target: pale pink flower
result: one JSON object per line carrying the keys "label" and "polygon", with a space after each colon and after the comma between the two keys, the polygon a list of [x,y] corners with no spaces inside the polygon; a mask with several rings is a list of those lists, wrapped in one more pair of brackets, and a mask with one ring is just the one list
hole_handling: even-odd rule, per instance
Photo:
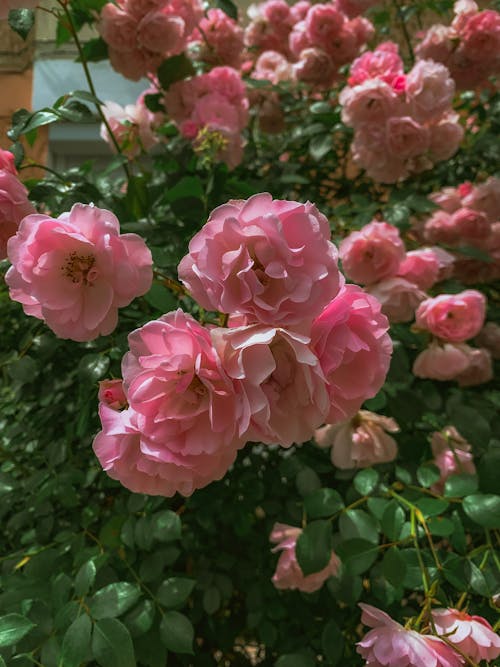
{"label": "pale pink flower", "polygon": [[0,170],[4,170],[16,176],[18,175],[17,170],[15,166],[15,159],[13,153],[7,150],[0,149]]}
{"label": "pale pink flower", "polygon": [[337,293],[340,285],[336,248],[330,241],[330,228],[327,220],[312,203],[303,204],[291,201],[273,200],[269,193],[257,194],[245,201],[232,201],[215,209],[206,224],[192,239],[189,245],[189,253],[179,263],[179,276],[193,296],[202,307],[227,313],[247,314],[254,321],[277,326],[303,325],[314,318]]}
{"label": "pale pink flower", "polygon": [[430,331],[435,336],[445,341],[457,343],[463,342],[477,335],[484,324],[486,301],[484,295],[476,290],[467,290],[457,294],[441,294],[436,297],[427,299],[421,303],[416,313],[416,327]]}
{"label": "pale pink flower", "polygon": [[404,73],[404,64],[398,53],[398,46],[394,43],[388,42],[379,45],[374,52],[367,51],[354,61],[351,67],[348,82],[350,86],[358,85],[369,79],[377,78],[382,80],[392,86],[393,82],[399,79]]}
{"label": "pale pink flower", "polygon": [[490,177],[487,181],[475,187],[464,196],[463,205],[470,208],[483,212],[487,216],[489,223],[494,223],[500,220],[500,178]]}
{"label": "pale pink flower", "polygon": [[445,187],[440,192],[430,194],[428,198],[447,213],[452,214],[460,208],[462,207],[462,198],[463,196],[460,191],[459,187],[455,188],[451,187]]}
{"label": "pale pink flower", "polygon": [[425,153],[430,144],[430,135],[428,127],[419,123],[409,116],[391,117],[387,119],[387,146],[390,152],[400,158],[405,159],[415,157]]}
{"label": "pale pink flower", "polygon": [[[101,108],[111,130],[123,154],[132,159],[141,153],[149,151],[158,141],[153,131],[153,124],[155,120],[154,114],[148,110],[144,103],[140,104],[138,99],[137,104],[131,104],[123,107],[112,101],[107,101]],[[103,122],[100,132],[101,138],[105,140],[114,152],[116,149],[107,129]]]}
{"label": "pale pink flower", "polygon": [[490,233],[490,224],[485,213],[473,209],[465,208],[460,208],[452,214],[451,222],[457,234],[457,239],[466,242],[480,241],[488,237]]}
{"label": "pale pink flower", "polygon": [[432,485],[431,490],[440,494],[443,492],[446,480],[452,475],[459,474],[476,474],[476,469],[471,451],[471,446],[460,434],[454,426],[447,426],[439,432],[434,432],[431,437],[431,447],[434,459],[433,462],[438,468],[440,472],[440,478],[436,483]]}
{"label": "pale pink flower", "polygon": [[415,312],[419,305],[428,296],[416,284],[400,277],[395,277],[386,279],[370,285],[366,288],[367,292],[374,296],[381,304],[382,313],[386,315],[391,323],[409,322],[414,319]]}
{"label": "pale pink flower", "polygon": [[412,117],[416,120],[423,123],[436,120],[446,111],[450,110],[455,91],[455,84],[447,68],[443,65],[432,60],[419,60],[407,75],[405,91],[407,101],[410,107]]}
{"label": "pale pink flower", "polygon": [[293,77],[293,70],[291,65],[287,59],[279,52],[266,50],[262,53],[257,60],[252,74],[252,78],[260,80],[266,80],[276,85],[280,82],[285,81],[290,81]]}
{"label": "pale pink flower", "polygon": [[237,22],[220,9],[211,7],[199,23],[199,30],[195,29],[189,40],[196,43],[200,51],[201,59],[210,64],[217,65],[226,65],[237,68],[241,65],[242,54],[244,46],[244,32]]}
{"label": "pale pink flower", "polygon": [[99,384],[98,401],[115,410],[121,410],[127,407],[128,402],[123,389],[123,381],[120,379],[110,379],[108,380],[100,381]]}
{"label": "pale pink flower", "polygon": [[500,656],[500,637],[494,631],[489,622],[481,616],[471,615],[456,609],[449,608],[432,610],[432,616],[437,632],[441,635],[445,635],[448,641],[457,646],[461,651],[475,662],[479,664],[482,660],[489,662],[494,660]]}
{"label": "pale pink flower", "polygon": [[341,562],[333,551],[328,565],[320,571],[305,576],[302,571],[297,560],[295,551],[297,541],[303,531],[298,528],[279,523],[275,523],[269,540],[277,546],[272,549],[273,552],[281,552],[276,569],[272,579],[274,586],[278,589],[299,590],[303,592],[311,593],[320,589],[325,581],[332,576],[336,576]]}
{"label": "pale pink flower", "polygon": [[426,290],[433,286],[438,279],[440,268],[440,262],[438,256],[434,250],[430,248],[424,248],[408,252],[398,268],[397,275],[416,285],[422,290]]}
{"label": "pale pink flower", "polygon": [[435,24],[424,33],[422,41],[415,47],[415,53],[419,58],[431,60],[443,63],[447,65],[454,48],[453,40],[455,37],[454,31],[449,26],[445,26],[441,24]]}
{"label": "pale pink flower", "polygon": [[387,119],[401,110],[402,105],[398,96],[390,85],[380,79],[370,79],[356,86],[343,88],[339,96],[339,102],[342,106],[342,120],[347,124],[355,128],[362,123],[373,122],[385,123]]}
{"label": "pale pink flower", "polygon": [[141,50],[137,48],[127,51],[125,57],[123,52],[110,47],[109,50],[109,57],[110,63],[114,69],[128,79],[135,81],[139,81],[148,71],[148,69],[154,69],[152,64]]}
{"label": "pale pink flower", "polygon": [[469,348],[468,353],[469,363],[466,369],[455,378],[460,387],[476,386],[490,381],[493,377],[493,373],[492,358],[490,353],[487,349],[481,348]]}
{"label": "pale pink flower", "polygon": [[0,19],[8,19],[9,11],[13,9],[35,9],[38,4],[39,0],[0,0]]}
{"label": "pale pink flower", "polygon": [[424,229],[424,235],[427,240],[433,243],[442,243],[451,244],[456,242],[457,238],[457,234],[452,215],[444,210],[437,210],[433,214],[425,224]]}
{"label": "pale pink flower", "polygon": [[331,446],[331,459],[333,464],[341,469],[365,468],[373,465],[393,461],[396,457],[398,452],[396,440],[387,433],[397,433],[400,429],[394,419],[380,415],[361,409],[352,419],[334,425],[328,424],[315,431],[315,440],[320,447],[326,447]]}
{"label": "pale pink flower", "polygon": [[464,26],[461,31],[464,53],[467,57],[474,61],[493,60],[498,67],[499,62],[500,48],[500,14],[493,10],[485,10],[468,16]]}
{"label": "pale pink flower", "polygon": [[309,338],[291,331],[259,325],[251,325],[227,329],[218,328],[211,331],[212,339],[225,371],[232,380],[237,392],[245,399],[243,425],[246,439],[286,447],[309,440],[318,426],[324,421],[329,409],[329,399],[325,379],[318,359],[309,347]]}
{"label": "pale pink flower", "polygon": [[112,332],[117,325],[118,309],[127,305],[135,298],[144,294],[149,290],[152,280],[152,262],[151,253],[142,239],[136,234],[120,234],[119,222],[113,213],[91,205],[75,204],[70,211],[54,219],[46,215],[28,215],[22,222],[16,235],[8,241],[8,256],[13,265],[8,271],[5,278],[10,290],[11,299],[21,302],[26,313],[42,319],[59,337],[82,341],[87,341]]}
{"label": "pale pink flower", "polygon": [[430,126],[429,152],[434,161],[442,161],[451,158],[457,151],[464,136],[464,130],[460,123],[458,114],[454,113],[449,113],[437,122]]}
{"label": "pale pink flower", "polygon": [[99,31],[102,37],[110,47],[119,52],[125,53],[136,48],[136,22],[133,16],[121,7],[111,3],[107,3],[102,9],[100,14]]}
{"label": "pale pink flower", "polygon": [[165,57],[179,53],[184,49],[186,42],[186,28],[184,20],[180,16],[170,15],[165,8],[150,12],[144,16],[137,27],[137,43],[140,48],[147,49],[155,53],[160,53]]}
{"label": "pale pink flower", "polygon": [[426,349],[419,354],[415,360],[412,371],[417,377],[445,381],[454,380],[469,367],[469,361],[468,346],[462,344],[458,345],[450,343],[440,343],[433,341]]}
{"label": "pale pink flower", "polygon": [[304,20],[311,6],[311,2],[308,0],[300,0],[294,3],[290,8],[290,18],[293,25],[299,22]]}
{"label": "pale pink flower", "polygon": [[[5,167],[0,169],[0,259],[7,258],[7,244],[9,239],[16,234],[20,223],[24,217],[35,212],[35,209],[28,199],[28,193],[25,187],[19,180],[13,162],[8,156],[2,155],[1,158]],[[4,154],[13,155],[5,151],[1,151]]]}
{"label": "pale pink flower", "polygon": [[385,222],[373,221],[360,230],[351,233],[340,243],[339,252],[343,269],[348,278],[358,283],[371,284],[396,274],[400,263],[405,258],[405,249],[397,228]]}
{"label": "pale pink flower", "polygon": [[464,664],[463,658],[450,647],[437,637],[429,635],[422,635],[415,631],[406,629],[381,610],[366,604],[359,603],[363,613],[361,619],[362,623],[372,628],[357,645],[357,651],[370,667],[424,667],[458,667]]}
{"label": "pale pink flower", "polygon": [[335,79],[337,73],[337,69],[329,55],[324,50],[316,48],[308,48],[301,51],[298,62],[293,65],[293,71],[297,80],[316,87],[322,89],[330,87]]}
{"label": "pale pink flower", "polygon": [[489,350],[493,359],[500,360],[500,325],[493,322],[487,322],[476,337],[476,342],[483,347]]}
{"label": "pale pink flower", "polygon": [[364,123],[357,127],[351,148],[354,162],[366,171],[369,177],[384,183],[395,183],[401,178],[406,177],[409,173],[404,159],[389,152],[386,143],[386,131],[385,124],[372,122]]}
{"label": "pale pink flower", "polygon": [[328,52],[330,46],[337,38],[341,30],[346,19],[344,14],[336,8],[333,2],[328,4],[316,4],[311,7],[307,14],[305,21],[306,34],[310,42],[311,46],[322,48]]}
{"label": "pale pink flower", "polygon": [[331,406],[325,421],[332,423],[352,417],[359,409],[364,401],[375,396],[383,385],[388,371],[392,352],[392,342],[387,332],[389,327],[387,319],[381,312],[379,302],[356,285],[346,285],[324,310],[314,321],[311,330],[311,345],[320,362],[321,367],[327,380]]}

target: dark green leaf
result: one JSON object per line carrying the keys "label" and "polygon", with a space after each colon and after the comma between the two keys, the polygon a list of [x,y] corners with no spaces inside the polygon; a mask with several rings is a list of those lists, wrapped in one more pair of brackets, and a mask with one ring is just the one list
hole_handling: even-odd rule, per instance
{"label": "dark green leaf", "polygon": [[500,496],[492,494],[474,494],[464,498],[463,503],[463,508],[468,517],[473,521],[485,528],[492,529],[500,529]]}
{"label": "dark green leaf", "polygon": [[420,510],[425,518],[436,516],[441,514],[447,510],[449,506],[448,502],[440,499],[428,498],[422,498],[415,502],[415,504]]}
{"label": "dark green leaf", "polygon": [[82,46],[83,55],[86,62],[96,62],[100,61],[105,60],[109,57],[108,50],[108,45],[101,37],[87,40]]}
{"label": "dark green leaf", "polygon": [[147,302],[152,306],[163,313],[165,313],[175,308],[178,303],[177,297],[167,288],[165,286],[155,282],[148,293],[144,297]]}
{"label": "dark green leaf", "polygon": [[303,497],[307,496],[317,490],[321,487],[321,482],[319,477],[313,469],[308,467],[303,467],[298,473],[296,479],[296,486],[299,493]]}
{"label": "dark green leaf", "polygon": [[216,0],[216,6],[227,14],[228,16],[236,21],[238,20],[238,10],[236,5],[230,0]]}
{"label": "dark green leaf", "polygon": [[367,540],[359,538],[354,538],[341,543],[336,547],[336,552],[343,564],[348,570],[350,574],[361,574],[367,570],[374,562],[377,558],[379,553],[378,546]]}
{"label": "dark green leaf", "polygon": [[308,654],[298,653],[292,653],[281,656],[275,663],[275,667],[315,667],[315,661],[313,657]]}
{"label": "dark green leaf", "polygon": [[314,136],[311,140],[309,146],[309,151],[311,155],[314,160],[319,161],[333,148],[333,138],[332,134],[328,133]]}
{"label": "dark green leaf", "polygon": [[84,355],[80,361],[78,367],[78,372],[81,379],[86,382],[94,384],[105,376],[109,368],[110,360],[106,355],[95,353]]}
{"label": "dark green leaf", "polygon": [[75,579],[75,594],[80,597],[86,595],[92,586],[94,582],[96,574],[96,567],[92,559],[80,567]]}
{"label": "dark green leaf", "polygon": [[35,20],[35,15],[33,10],[29,9],[10,9],[8,17],[8,22],[11,28],[24,39],[25,41],[34,24]]}
{"label": "dark green leaf", "polygon": [[356,538],[362,538],[374,543],[378,543],[379,539],[379,534],[378,523],[372,515],[362,510],[351,509],[346,511],[340,516],[339,523],[339,527],[341,535],[344,540]]}
{"label": "dark green leaf", "polygon": [[404,509],[393,499],[383,512],[381,523],[382,529],[386,536],[392,541],[397,541],[400,537],[406,516]]}
{"label": "dark green leaf", "polygon": [[462,497],[473,494],[478,490],[478,480],[476,475],[464,474],[456,474],[446,478],[444,489],[444,495],[450,497]]}
{"label": "dark green leaf", "polygon": [[164,90],[167,90],[171,84],[194,75],[195,71],[191,60],[184,54],[176,55],[164,60],[157,70],[157,74],[160,84]]}
{"label": "dark green leaf", "polygon": [[190,595],[195,585],[195,580],[178,577],[171,577],[163,582],[160,586],[157,593],[157,599],[168,608],[176,608],[182,606],[186,601]]}
{"label": "dark green leaf", "polygon": [[382,571],[386,579],[394,586],[400,586],[406,574],[406,564],[400,550],[394,546],[387,550],[382,561]]}
{"label": "dark green leaf", "polygon": [[163,616],[160,627],[160,632],[161,640],[168,649],[176,653],[184,653],[193,654],[194,629],[189,619],[182,614],[176,611],[169,611]]}
{"label": "dark green leaf", "polygon": [[16,613],[12,613],[4,616],[0,617],[0,647],[10,646],[15,644],[25,636],[35,625],[26,617]]}
{"label": "dark green leaf", "polygon": [[440,470],[433,464],[425,464],[420,466],[417,470],[417,479],[420,485],[425,488],[429,488],[439,480],[441,475]]}
{"label": "dark green leaf", "polygon": [[353,483],[355,488],[359,494],[363,496],[368,495],[373,492],[377,485],[379,480],[379,475],[377,471],[371,468],[367,468],[357,473],[354,479]]}
{"label": "dark green leaf", "polygon": [[161,542],[168,542],[176,540],[180,538],[182,529],[181,521],[178,515],[174,512],[170,510],[164,510],[153,515],[152,520],[152,529],[154,537]]}
{"label": "dark green leaf", "polygon": [[321,644],[323,652],[328,661],[333,665],[337,665],[342,657],[344,648],[344,639],[340,628],[334,620],[330,620],[326,624],[323,629],[321,637]]}
{"label": "dark green leaf", "polygon": [[78,667],[87,659],[90,649],[92,624],[90,619],[87,614],[83,613],[70,625],[63,638],[59,667]]}
{"label": "dark green leaf", "polygon": [[94,618],[99,619],[119,616],[126,611],[137,602],[141,594],[139,589],[133,584],[126,582],[117,582],[108,585],[98,591],[89,602],[89,606],[91,613]]}
{"label": "dark green leaf", "polygon": [[321,570],[326,567],[331,557],[332,549],[332,536],[331,525],[328,521],[322,520],[319,520],[309,523],[298,538],[296,546],[296,554],[299,565],[305,576]]}
{"label": "dark green leaf", "polygon": [[326,518],[336,513],[344,507],[343,500],[338,492],[329,488],[322,488],[315,491],[304,499],[304,505],[307,515],[311,519]]}
{"label": "dark green leaf", "polygon": [[130,633],[132,637],[142,636],[150,630],[154,622],[155,608],[151,600],[145,599],[140,602],[124,617],[123,621]]}
{"label": "dark green leaf", "polygon": [[206,613],[210,615],[214,614],[220,607],[221,601],[221,596],[220,592],[216,586],[211,586],[204,592],[203,599],[203,607]]}
{"label": "dark green leaf", "polygon": [[133,646],[130,634],[127,628],[119,621],[113,618],[103,618],[95,623],[94,629],[92,635],[92,649],[94,657],[98,664],[102,667],[136,667],[136,663]]}

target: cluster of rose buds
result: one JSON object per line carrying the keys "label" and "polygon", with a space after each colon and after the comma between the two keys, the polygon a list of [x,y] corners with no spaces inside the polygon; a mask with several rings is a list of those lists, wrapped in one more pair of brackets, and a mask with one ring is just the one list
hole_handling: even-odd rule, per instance
{"label": "cluster of rose buds", "polygon": [[429,332],[434,338],[428,347],[417,356],[413,368],[414,374],[419,377],[440,380],[455,380],[462,386],[472,386],[489,381],[493,376],[491,353],[485,348],[472,348],[464,342],[478,335],[484,325],[486,300],[483,294],[475,290],[467,290],[458,294],[441,294],[436,297],[424,300],[417,309],[415,329]]}
{"label": "cluster of rose buds", "polygon": [[[254,77],[268,79],[274,83],[278,80],[295,80],[320,89],[328,88],[339,78],[339,67],[352,61],[361,51],[374,32],[372,24],[361,16],[349,17],[356,13],[355,4],[368,6],[373,3],[330,2],[317,4],[302,0],[290,6],[283,0],[268,0],[258,5],[253,5],[249,13],[252,20],[245,30],[245,42],[251,57],[257,58]],[[268,64],[264,68],[262,58]]]}
{"label": "cluster of rose buds", "polygon": [[103,429],[94,441],[94,450],[107,473],[135,492],[170,496],[177,492],[187,495],[224,475],[247,440],[288,447],[311,439],[318,426],[354,416],[365,400],[377,394],[385,379],[392,350],[387,321],[375,299],[356,286],[345,286],[337,265],[337,250],[330,240],[329,222],[313,204],[274,200],[267,194],[258,194],[245,201],[232,201],[214,210],[205,226],[190,241],[189,252],[179,264],[179,276],[188,291],[204,310],[222,313],[224,326],[203,326],[179,309],[129,334],[130,351],[123,358],[123,396],[117,395],[117,390],[102,393],[100,411]]}
{"label": "cluster of rose buds", "polygon": [[471,451],[471,446],[460,434],[454,426],[447,426],[442,431],[433,433],[431,437],[431,447],[433,455],[433,462],[439,470],[441,475],[438,481],[430,489],[436,493],[443,493],[445,482],[451,475],[458,474],[476,474],[476,469],[473,460],[473,455]]}
{"label": "cluster of rose buds", "polygon": [[472,257],[456,252],[453,275],[465,283],[489,282],[500,278],[500,178],[491,177],[483,183],[476,186],[466,181],[455,188],[447,187],[429,197],[439,208],[425,223],[422,229],[423,236],[428,242],[443,244],[451,248],[465,246],[476,248],[486,257],[483,261],[480,257]]}
{"label": "cluster of rose buds", "polygon": [[[131,160],[142,153],[147,152],[159,141],[158,136],[153,129],[162,122],[162,114],[155,114],[148,109],[145,103],[145,95],[156,92],[153,88],[142,93],[134,104],[130,104],[123,107],[112,101],[107,101],[101,108],[121,153]],[[117,149],[110,135],[108,129],[103,123],[101,127],[101,138],[107,142],[113,151]]]}
{"label": "cluster of rose buds", "polygon": [[482,660],[493,661],[500,655],[500,638],[485,618],[478,616],[473,616],[453,608],[432,609],[432,630],[434,634],[424,634],[402,626],[383,611],[372,606],[360,603],[362,611],[362,623],[372,628],[357,645],[357,651],[371,667],[397,667],[404,665],[411,667],[420,667],[424,665],[433,665],[433,667],[460,667],[465,664],[464,656],[470,659],[470,664],[479,664]]}
{"label": "cluster of rose buds", "polygon": [[21,303],[26,314],[44,320],[58,337],[83,342],[111,333],[116,328],[118,308],[126,306],[136,297],[145,294],[150,288],[152,281],[152,256],[143,239],[135,234],[120,234],[119,222],[112,212],[91,205],[75,204],[70,211],[55,219],[47,215],[31,214],[22,219],[16,234],[9,239],[7,246],[8,257],[12,264],[5,276],[11,298]]}
{"label": "cluster of rose buds", "polygon": [[393,183],[410,175],[429,169],[437,162],[448,159],[456,152],[463,137],[463,129],[451,107],[456,87],[446,67],[431,60],[419,60],[407,74],[395,43],[387,42],[379,45],[374,52],[366,52],[354,61],[350,70],[349,85],[343,89],[339,97],[342,108],[342,120],[355,130],[352,148],[353,158],[357,165],[366,170],[368,176],[379,182]]}
{"label": "cluster of rose buds", "polygon": [[28,199],[28,192],[24,186],[20,181],[15,167],[13,154],[8,151],[0,149],[0,259],[5,259],[7,256],[7,242],[17,231],[20,222],[25,216],[36,211]]}
{"label": "cluster of rose buds", "polygon": [[127,78],[136,80],[155,72],[164,59],[181,53],[185,50],[189,37],[203,16],[203,8],[200,0],[156,0],[152,2],[141,0],[120,0],[117,4],[109,2],[102,8],[98,26],[100,34],[109,47],[109,59],[114,69]]}
{"label": "cluster of rose buds", "polygon": [[480,11],[477,4],[471,0],[460,0],[454,4],[455,17],[450,25],[435,24],[421,35],[422,40],[415,49],[417,55],[421,58],[430,59],[445,64],[459,89],[470,89],[487,83],[489,77],[500,74],[500,13],[491,9]]}
{"label": "cluster of rose buds", "polygon": [[394,323],[411,321],[420,302],[426,298],[425,290],[430,289],[434,284],[448,275],[454,258],[448,253],[437,247],[422,248],[414,251],[406,252],[404,244],[396,227],[385,222],[373,221],[360,230],[351,233],[341,242],[339,250],[343,271],[349,279],[366,286],[366,291],[376,297],[382,305],[382,312]]}
{"label": "cluster of rose buds", "polygon": [[181,135],[193,141],[195,150],[201,153],[211,152],[214,158],[224,161],[232,168],[241,162],[243,150],[243,142],[241,133],[247,124],[249,104],[245,86],[238,71],[228,66],[216,67],[207,73],[174,83],[165,94],[165,106],[170,117],[179,127]]}

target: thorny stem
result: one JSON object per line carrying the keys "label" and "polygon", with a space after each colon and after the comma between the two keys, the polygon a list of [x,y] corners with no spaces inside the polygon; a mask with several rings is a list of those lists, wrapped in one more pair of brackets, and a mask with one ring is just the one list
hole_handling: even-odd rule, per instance
{"label": "thorny stem", "polygon": [[[67,6],[67,0],[57,0],[64,12],[67,20],[67,27],[71,34],[77,48],[89,89],[91,93],[96,99],[94,103],[98,114],[105,127],[118,154],[123,155],[122,151],[100,105],[97,100],[97,96],[96,91],[87,62],[85,58],[82,46],[76,30],[70,13]],[[130,171],[126,162],[122,164],[128,182],[130,179]]]}

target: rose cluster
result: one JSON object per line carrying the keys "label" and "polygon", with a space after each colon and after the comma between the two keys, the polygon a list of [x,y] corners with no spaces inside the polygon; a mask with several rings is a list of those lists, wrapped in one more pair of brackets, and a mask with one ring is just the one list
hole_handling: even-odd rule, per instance
{"label": "rose cluster", "polygon": [[189,252],[179,264],[179,277],[193,298],[207,311],[217,311],[224,326],[202,325],[179,309],[141,327],[129,336],[130,351],[123,358],[123,396],[114,385],[101,395],[100,414],[103,428],[94,441],[94,449],[106,472],[133,491],[170,496],[177,492],[185,495],[223,476],[234,460],[237,452],[248,440],[287,447],[311,439],[318,426],[354,416],[366,398],[373,397],[384,382],[392,350],[387,321],[375,299],[356,286],[345,286],[337,265],[337,250],[330,240],[329,222],[313,204],[274,200],[267,194],[258,194],[245,201],[232,201],[214,210],[205,226],[190,241]]}
{"label": "rose cluster", "polygon": [[185,50],[189,37],[203,16],[203,8],[200,0],[118,0],[117,4],[108,2],[101,11],[98,28],[102,37],[108,45],[110,62],[114,69],[127,78],[136,80],[155,72],[164,59],[181,53]]}
{"label": "rose cluster", "polygon": [[242,160],[243,146],[242,131],[248,123],[248,109],[249,105],[245,86],[238,71],[228,66],[214,67],[210,72],[177,82],[171,86],[165,94],[165,105],[170,118],[178,125],[182,135],[193,141],[195,150],[203,153],[210,150],[215,158],[225,161],[232,168]]}
{"label": "rose cluster", "polygon": [[478,5],[471,0],[458,0],[454,6],[455,17],[450,25],[435,24],[421,35],[421,41],[414,50],[420,58],[429,59],[442,63],[448,68],[459,89],[470,89],[486,83],[489,77],[500,74],[500,13],[491,9],[479,11]]}
{"label": "rose cluster", "polygon": [[277,78],[295,80],[322,89],[329,88],[339,77],[339,68],[353,60],[361,51],[374,32],[372,24],[361,16],[348,17],[356,14],[356,4],[361,11],[373,3],[330,2],[317,4],[302,0],[290,6],[283,0],[269,0],[258,5],[253,5],[249,12],[252,20],[245,30],[245,43],[251,57],[257,57],[254,78],[267,78],[276,84]]}
{"label": "rose cluster", "polygon": [[244,30],[237,22],[226,14],[222,9],[210,8],[188,39],[190,49],[194,54],[196,59],[213,66],[225,65],[239,69],[242,63],[244,44]]}
{"label": "rose cluster", "polygon": [[7,242],[17,231],[19,224],[24,217],[36,211],[28,199],[28,193],[26,189],[19,179],[17,171],[15,167],[13,154],[8,151],[0,149],[0,259],[5,259],[7,256]]}
{"label": "rose cluster", "polygon": [[342,108],[342,120],[355,130],[352,148],[353,160],[374,180],[386,183],[393,183],[410,175],[429,169],[437,162],[448,159],[456,152],[463,137],[463,129],[452,107],[455,85],[446,67],[431,60],[418,60],[410,71],[405,74],[403,62],[398,52],[398,46],[391,41],[379,45],[373,52],[366,52],[354,61],[350,70],[349,85],[343,89],[339,97]]}
{"label": "rose cluster", "polygon": [[472,257],[456,252],[453,275],[463,282],[471,283],[494,281],[500,278],[500,178],[491,177],[483,183],[475,186],[467,181],[455,188],[447,187],[429,197],[439,208],[425,223],[420,232],[428,242],[443,244],[450,248],[465,246],[479,249],[478,256]]}
{"label": "rose cluster", "polygon": [[5,276],[11,298],[21,303],[26,314],[44,320],[58,337],[83,342],[111,333],[117,325],[118,309],[128,305],[135,297],[145,294],[150,288],[152,281],[152,256],[144,241],[136,234],[120,234],[119,222],[112,212],[91,205],[75,204],[69,213],[64,213],[55,219],[48,215],[30,214],[23,219],[16,234],[10,238],[7,245],[8,257],[12,264]]}

